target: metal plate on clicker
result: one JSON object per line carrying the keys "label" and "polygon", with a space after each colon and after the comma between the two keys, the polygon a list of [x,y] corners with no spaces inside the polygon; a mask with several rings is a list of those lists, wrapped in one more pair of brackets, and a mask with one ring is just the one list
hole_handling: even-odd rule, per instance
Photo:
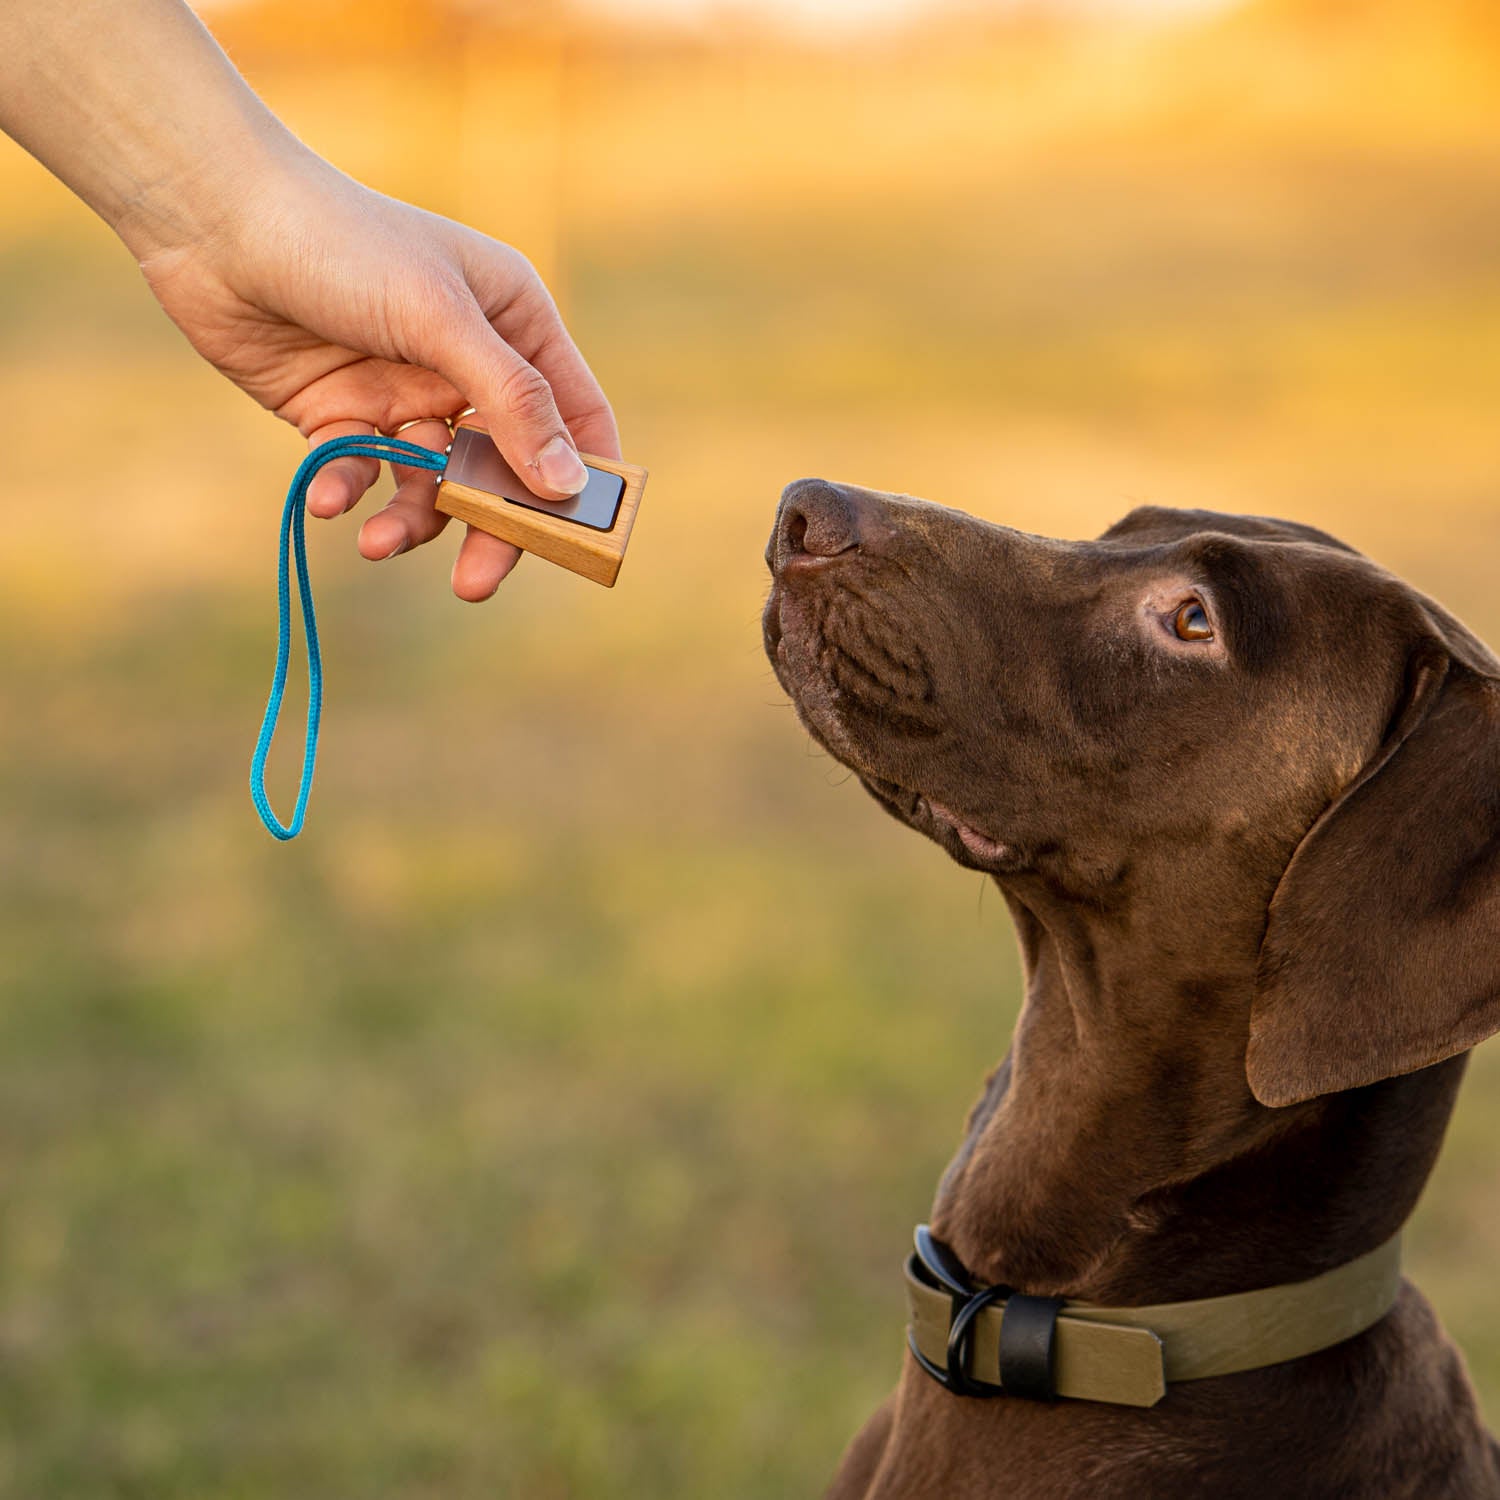
{"label": "metal plate on clicker", "polygon": [[495,496],[516,505],[600,531],[608,531],[614,526],[625,487],[624,477],[585,464],[589,480],[583,491],[567,500],[545,500],[531,493],[486,434],[474,427],[460,427],[455,433],[445,479]]}

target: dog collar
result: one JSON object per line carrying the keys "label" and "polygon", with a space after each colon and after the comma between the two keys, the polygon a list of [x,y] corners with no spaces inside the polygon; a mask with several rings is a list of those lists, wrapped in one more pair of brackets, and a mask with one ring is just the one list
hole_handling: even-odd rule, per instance
{"label": "dog collar", "polygon": [[1048,1400],[1060,1397],[1150,1408],[1165,1395],[1168,1383],[1226,1375],[1297,1359],[1351,1338],[1379,1321],[1393,1306],[1401,1285],[1399,1234],[1363,1256],[1307,1280],[1211,1298],[1138,1307],[1112,1307],[1019,1294],[1003,1286],[976,1286],[955,1255],[923,1225],[916,1230],[916,1249],[904,1267],[909,1307],[908,1343],[920,1367],[952,1393],[974,1397],[1017,1396]]}

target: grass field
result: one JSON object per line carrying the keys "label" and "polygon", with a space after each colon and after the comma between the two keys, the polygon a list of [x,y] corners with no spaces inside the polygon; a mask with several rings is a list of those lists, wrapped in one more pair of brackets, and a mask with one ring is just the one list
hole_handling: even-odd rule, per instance
{"label": "grass field", "polygon": [[[763,540],[781,484],[812,471],[925,495],[1036,531],[1087,536],[1139,501],[1282,513],[1332,529],[1408,576],[1499,642],[1500,129],[1478,104],[1500,47],[1387,2],[1387,29],[1358,41],[1284,3],[1171,37],[1039,27],[821,53],[765,38],[520,35],[411,61],[392,123],[395,57],[372,47],[337,65],[275,44],[267,6],[224,12],[223,30],[269,101],[349,171],[522,243],[550,273],[651,482],[619,588],[609,594],[530,561],[482,610],[447,598],[445,545],[375,568],[354,557],[352,523],[317,528],[312,545],[330,683],[319,785],[304,838],[276,847],[254,822],[243,778],[271,667],[275,517],[300,444],[192,358],[105,233],[16,151],[1,154],[0,409],[7,413],[9,501],[0,535],[0,992],[0,1494],[20,1500],[780,1496],[814,1492],[899,1365],[902,1317],[895,1267],[1018,1004],[1004,904],[878,812],[800,732],[759,653]],[[1443,1161],[1410,1233],[1412,1266],[1464,1348],[1490,1413],[1500,1408],[1499,1054],[1480,1049]],[[274,781],[287,798],[294,754],[284,746]]]}

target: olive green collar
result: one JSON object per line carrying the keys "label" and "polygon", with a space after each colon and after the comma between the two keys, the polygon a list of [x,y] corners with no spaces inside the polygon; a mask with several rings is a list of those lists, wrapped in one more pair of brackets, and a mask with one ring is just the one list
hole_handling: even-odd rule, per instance
{"label": "olive green collar", "polygon": [[1198,1300],[1134,1307],[1112,1307],[1018,1294],[1003,1287],[975,1286],[955,1256],[922,1225],[916,1231],[917,1249],[904,1268],[910,1315],[907,1341],[923,1370],[958,1395],[1080,1399],[1149,1408],[1162,1398],[1169,1383],[1237,1373],[1302,1357],[1356,1336],[1380,1320],[1393,1306],[1401,1286],[1400,1234],[1365,1255],[1307,1280]]}

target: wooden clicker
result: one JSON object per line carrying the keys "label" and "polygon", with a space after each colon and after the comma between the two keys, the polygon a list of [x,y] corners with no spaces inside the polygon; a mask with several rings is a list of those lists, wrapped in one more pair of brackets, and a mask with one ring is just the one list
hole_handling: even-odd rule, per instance
{"label": "wooden clicker", "polygon": [[580,494],[558,502],[534,496],[480,426],[465,421],[456,428],[448,463],[437,493],[437,509],[609,588],[615,584],[648,473],[641,467],[585,454],[582,458],[590,478]]}

